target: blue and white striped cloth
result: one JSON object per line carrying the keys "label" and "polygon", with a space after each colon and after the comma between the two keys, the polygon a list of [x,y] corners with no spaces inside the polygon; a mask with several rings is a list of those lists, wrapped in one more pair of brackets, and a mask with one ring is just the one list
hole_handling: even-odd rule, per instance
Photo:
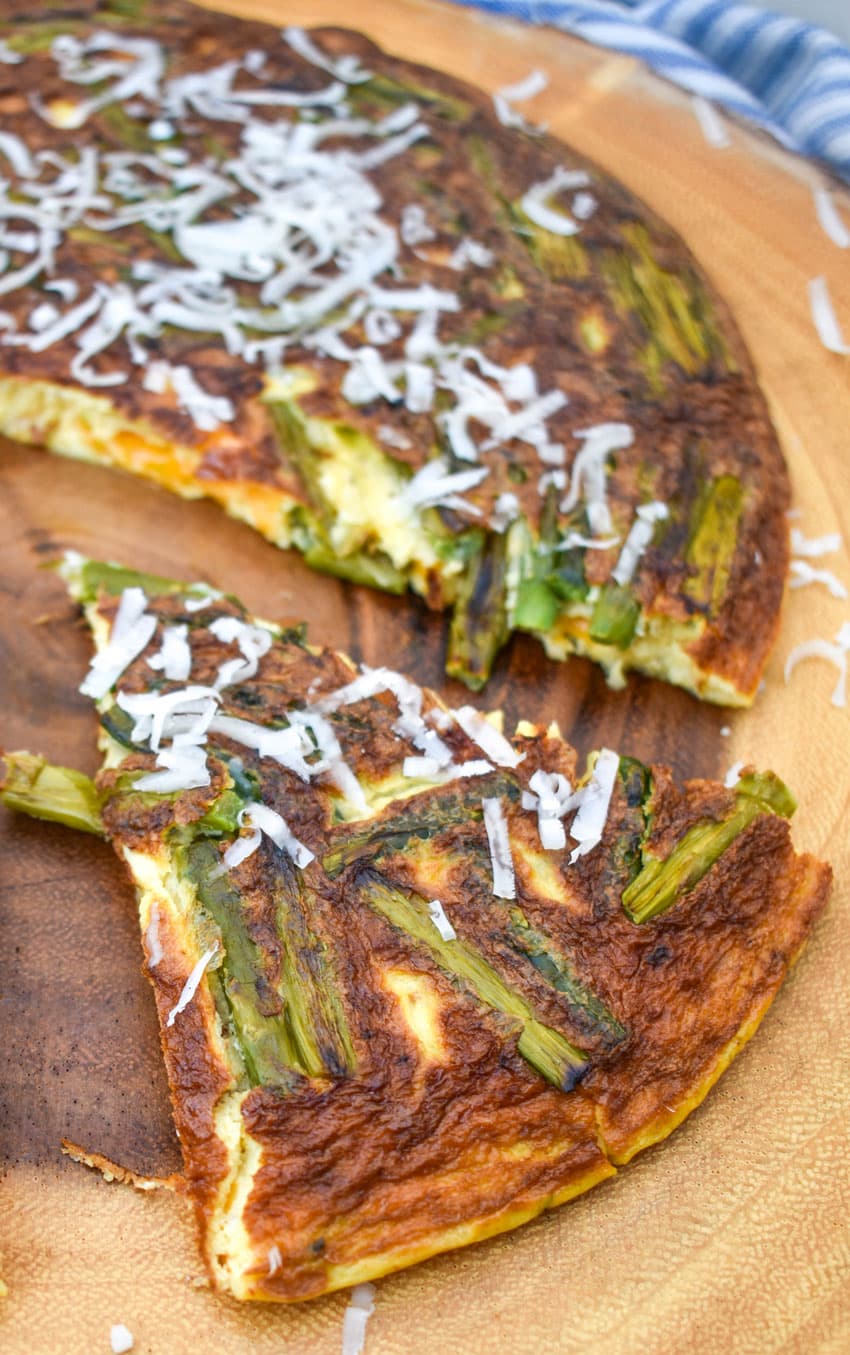
{"label": "blue and white striped cloth", "polygon": [[850,182],[850,50],[824,29],[732,0],[538,0],[537,4],[516,0],[454,0],[502,16],[561,28],[590,42],[641,58],[661,75],[763,128],[787,147],[825,162],[839,175]]}

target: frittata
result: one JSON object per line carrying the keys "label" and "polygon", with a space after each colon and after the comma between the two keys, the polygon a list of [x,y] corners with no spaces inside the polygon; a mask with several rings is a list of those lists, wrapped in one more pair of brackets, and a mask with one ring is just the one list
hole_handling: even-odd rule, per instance
{"label": "frittata", "polygon": [[794,800],[776,776],[747,769],[731,789],[705,780],[675,785],[669,772],[601,748],[582,769],[557,730],[521,724],[512,739],[471,706],[452,710],[397,672],[357,668],[340,654],[310,648],[301,632],[253,620],[233,598],[70,556],[63,573],[91,623],[98,651],[81,690],[97,701],[105,763],[96,783],[28,754],[6,754],[5,804],[107,836],[136,883],[146,970],[154,991],[186,1178],[212,1283],[239,1298],[295,1301],[354,1284],[516,1226],[606,1178],[685,1119],[755,1030],[826,900],[830,869],[793,851],[787,822]]}
{"label": "frittata", "polygon": [[0,51],[0,431],[22,441],[136,472],[188,497],[207,495],[281,547],[297,547],[316,568],[397,592],[412,588],[433,608],[450,608],[447,671],[479,688],[512,630],[535,632],[554,659],[580,652],[600,662],[615,686],[631,667],[679,684],[711,702],[749,704],[776,633],[787,563],[788,476],[749,358],[729,312],[681,240],[636,197],[577,151],[524,122],[510,102],[382,52],[364,37],[340,30],[275,29],[168,0],[68,4],[49,16],[3,0]]}

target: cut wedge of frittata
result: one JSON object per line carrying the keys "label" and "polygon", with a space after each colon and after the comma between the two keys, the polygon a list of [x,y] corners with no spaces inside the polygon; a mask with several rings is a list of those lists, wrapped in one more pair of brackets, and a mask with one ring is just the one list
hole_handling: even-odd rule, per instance
{"label": "cut wedge of frittata", "polygon": [[760,1022],[827,897],[829,868],[793,851],[787,821],[794,799],[775,775],[747,770],[733,788],[698,780],[677,787],[668,772],[601,748],[582,771],[557,730],[522,724],[512,738],[470,706],[454,710],[394,671],[356,668],[344,655],[308,646],[302,634],[250,618],[236,601],[211,591],[68,556],[62,572],[91,623],[98,652],[81,689],[97,702],[105,762],[96,782],[23,753],[8,753],[2,797],[7,805],[105,835],[128,866],[137,890],[146,969],[155,994],[177,1128],[206,1263],[215,1286],[243,1299],[299,1300],[362,1281],[515,1226],[604,1180],[641,1149],[665,1137],[699,1102]]}

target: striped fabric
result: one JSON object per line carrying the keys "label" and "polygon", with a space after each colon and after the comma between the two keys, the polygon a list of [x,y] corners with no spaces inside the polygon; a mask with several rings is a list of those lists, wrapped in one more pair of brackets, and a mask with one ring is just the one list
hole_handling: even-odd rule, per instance
{"label": "striped fabric", "polygon": [[516,0],[454,0],[501,16],[557,26],[591,42],[643,59],[662,76],[760,126],[787,147],[825,161],[840,177],[850,181],[850,51],[837,38],[821,28],[732,0],[544,0],[534,4]]}

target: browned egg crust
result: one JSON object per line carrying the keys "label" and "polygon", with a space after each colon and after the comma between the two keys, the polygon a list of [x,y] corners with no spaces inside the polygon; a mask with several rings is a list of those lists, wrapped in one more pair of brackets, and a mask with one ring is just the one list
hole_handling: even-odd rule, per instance
{"label": "browned egg crust", "polygon": [[[404,281],[456,290],[461,309],[441,316],[441,339],[475,343],[496,364],[531,363],[542,391],[563,390],[570,403],[550,420],[552,435],[567,446],[568,467],[578,447],[573,431],[606,422],[625,423],[635,431],[633,447],[618,452],[607,489],[615,520],[626,523],[647,495],[670,505],[672,521],[660,540],[646,550],[633,590],[644,611],[679,622],[706,622],[687,650],[696,664],[751,700],[776,633],[788,558],[786,469],[748,353],[729,310],[682,240],[637,197],[578,151],[547,135],[527,135],[499,124],[487,95],[456,79],[385,53],[361,34],[321,28],[315,32],[329,53],[356,54],[379,78],[416,89],[431,114],[429,139],[370,171],[392,220],[408,202],[425,202],[438,231],[432,247],[403,250]],[[187,364],[207,391],[234,402],[234,422],[204,434],[171,394],[157,395],[135,380],[106,391],[115,409],[204,454],[187,481],[224,503],[239,484],[272,487],[309,506],[311,494],[279,440],[261,394],[260,371],[207,337],[166,329],[150,350],[174,365]],[[170,0],[137,5],[138,18],[119,18],[105,6],[70,4],[54,22],[57,31],[84,35],[104,22],[125,34],[157,38],[166,50],[169,76],[224,61],[237,51],[259,48],[266,54],[263,82],[313,91],[330,77],[292,52],[267,26]],[[389,423],[410,441],[407,449],[381,450],[415,470],[429,460],[439,436],[432,414],[417,414],[379,399],[354,407],[340,393],[344,364],[293,345],[286,359],[316,373],[318,386],[297,401],[303,412],[365,431],[380,445],[379,428]],[[514,209],[526,188],[564,164],[589,171],[599,207],[571,241],[566,259],[530,236]],[[72,232],[56,252],[56,273],[77,280],[84,296],[94,281],[120,282],[132,259],[175,263],[157,234],[138,224],[113,233]],[[728,476],[740,484],[743,503],[722,585],[710,599],[691,588],[696,568],[685,560],[687,542],[707,484]],[[69,133],[51,126],[29,106],[34,92],[46,103],[70,91],[44,49],[17,65],[0,65],[0,110],[5,128],[20,135],[30,148],[66,150]],[[532,446],[516,439],[487,453],[490,475],[466,496],[487,522],[499,494],[514,493],[531,526],[538,526],[544,502],[537,487],[542,467]],[[75,339],[71,336],[40,352],[0,345],[0,366],[5,374],[66,384]],[[196,119],[180,129],[184,147],[223,160],[237,148],[240,124],[221,122],[211,129]],[[91,116],[76,137],[107,150],[127,149],[127,124],[109,108]],[[455,245],[468,237],[493,250],[500,267],[456,272],[445,263]],[[3,305],[20,325],[43,295],[35,284],[3,297]],[[616,560],[616,550],[590,550],[583,561],[589,585],[605,582]],[[452,603],[440,567],[416,586],[434,607]],[[18,33],[44,15],[7,0],[0,11]],[[388,108],[366,85],[352,87],[358,110],[375,117]],[[122,341],[93,363],[101,371],[129,362]],[[469,524],[443,508],[443,526],[458,533]],[[401,337],[380,350],[388,361],[401,353]],[[33,442],[50,433],[34,427]]]}
{"label": "browned egg crust", "polygon": [[[708,780],[675,785],[668,771],[622,760],[600,846],[570,866],[569,851],[542,852],[535,813],[522,809],[520,794],[538,767],[575,778],[576,753],[559,737],[541,732],[512,740],[524,757],[518,767],[437,786],[388,804],[372,819],[339,822],[339,794],[318,780],[305,785],[294,773],[214,734],[210,738],[213,785],[167,798],[127,794],[126,771],[154,765],[152,754],[132,753],[117,769],[101,773],[105,823],[116,849],[169,854],[175,830],[196,823],[230,780],[221,753],[236,753],[261,786],[262,796],[317,858],[300,876],[289,923],[296,965],[320,964],[339,995],[355,1054],[355,1068],[318,1078],[294,1076],[286,1086],[254,1085],[242,1101],[243,1126],[262,1154],[242,1215],[248,1236],[261,1255],[277,1246],[281,1266],[251,1275],[249,1298],[306,1299],[345,1282],[345,1268],[365,1264],[365,1278],[509,1226],[601,1180],[641,1148],[665,1136],[694,1108],[763,1015],[826,901],[830,869],[794,851],[785,819],[760,812],[694,887],[659,917],[636,926],[620,901],[635,868],[635,843],[664,860],[690,829],[728,818],[736,793]],[[206,1250],[229,1155],[216,1130],[215,1111],[223,1094],[245,1085],[223,1059],[213,1034],[215,1008],[199,994],[171,1027],[166,1025],[196,957],[166,918],[159,919],[163,959],[147,971],[156,993],[171,1090],[189,1185]],[[567,1092],[548,1084],[519,1053],[515,1021],[482,1002],[422,944],[368,904],[374,882],[427,899],[439,896],[457,932],[531,1007],[539,1020],[586,1054],[587,1066]],[[332,651],[313,651],[289,632],[263,658],[258,676],[225,691],[222,712],[266,725],[352,681],[351,663]],[[257,992],[268,1013],[281,1012],[279,991],[286,936],[280,931],[280,853],[267,842],[231,874],[256,959]],[[410,747],[393,731],[397,702],[386,692],[328,714],[345,759],[364,787],[375,788],[398,771]],[[214,616],[245,614],[226,600],[190,615],[177,597],[148,604],[161,619],[190,625],[193,682],[209,682],[231,651],[207,629]],[[495,898],[480,804],[483,795],[500,797],[507,816],[516,872],[516,901]],[[396,972],[421,978],[437,1002],[438,1057],[423,1048],[385,977]],[[601,1007],[593,1010],[554,986],[518,947],[511,927],[517,912]],[[121,680],[123,690],[149,690],[154,639]],[[459,762],[481,756],[481,750],[455,725],[442,733]],[[435,824],[430,834],[392,840],[391,825],[412,814]],[[100,615],[112,619],[116,599],[102,598]],[[426,691],[423,711],[439,703]]]}

